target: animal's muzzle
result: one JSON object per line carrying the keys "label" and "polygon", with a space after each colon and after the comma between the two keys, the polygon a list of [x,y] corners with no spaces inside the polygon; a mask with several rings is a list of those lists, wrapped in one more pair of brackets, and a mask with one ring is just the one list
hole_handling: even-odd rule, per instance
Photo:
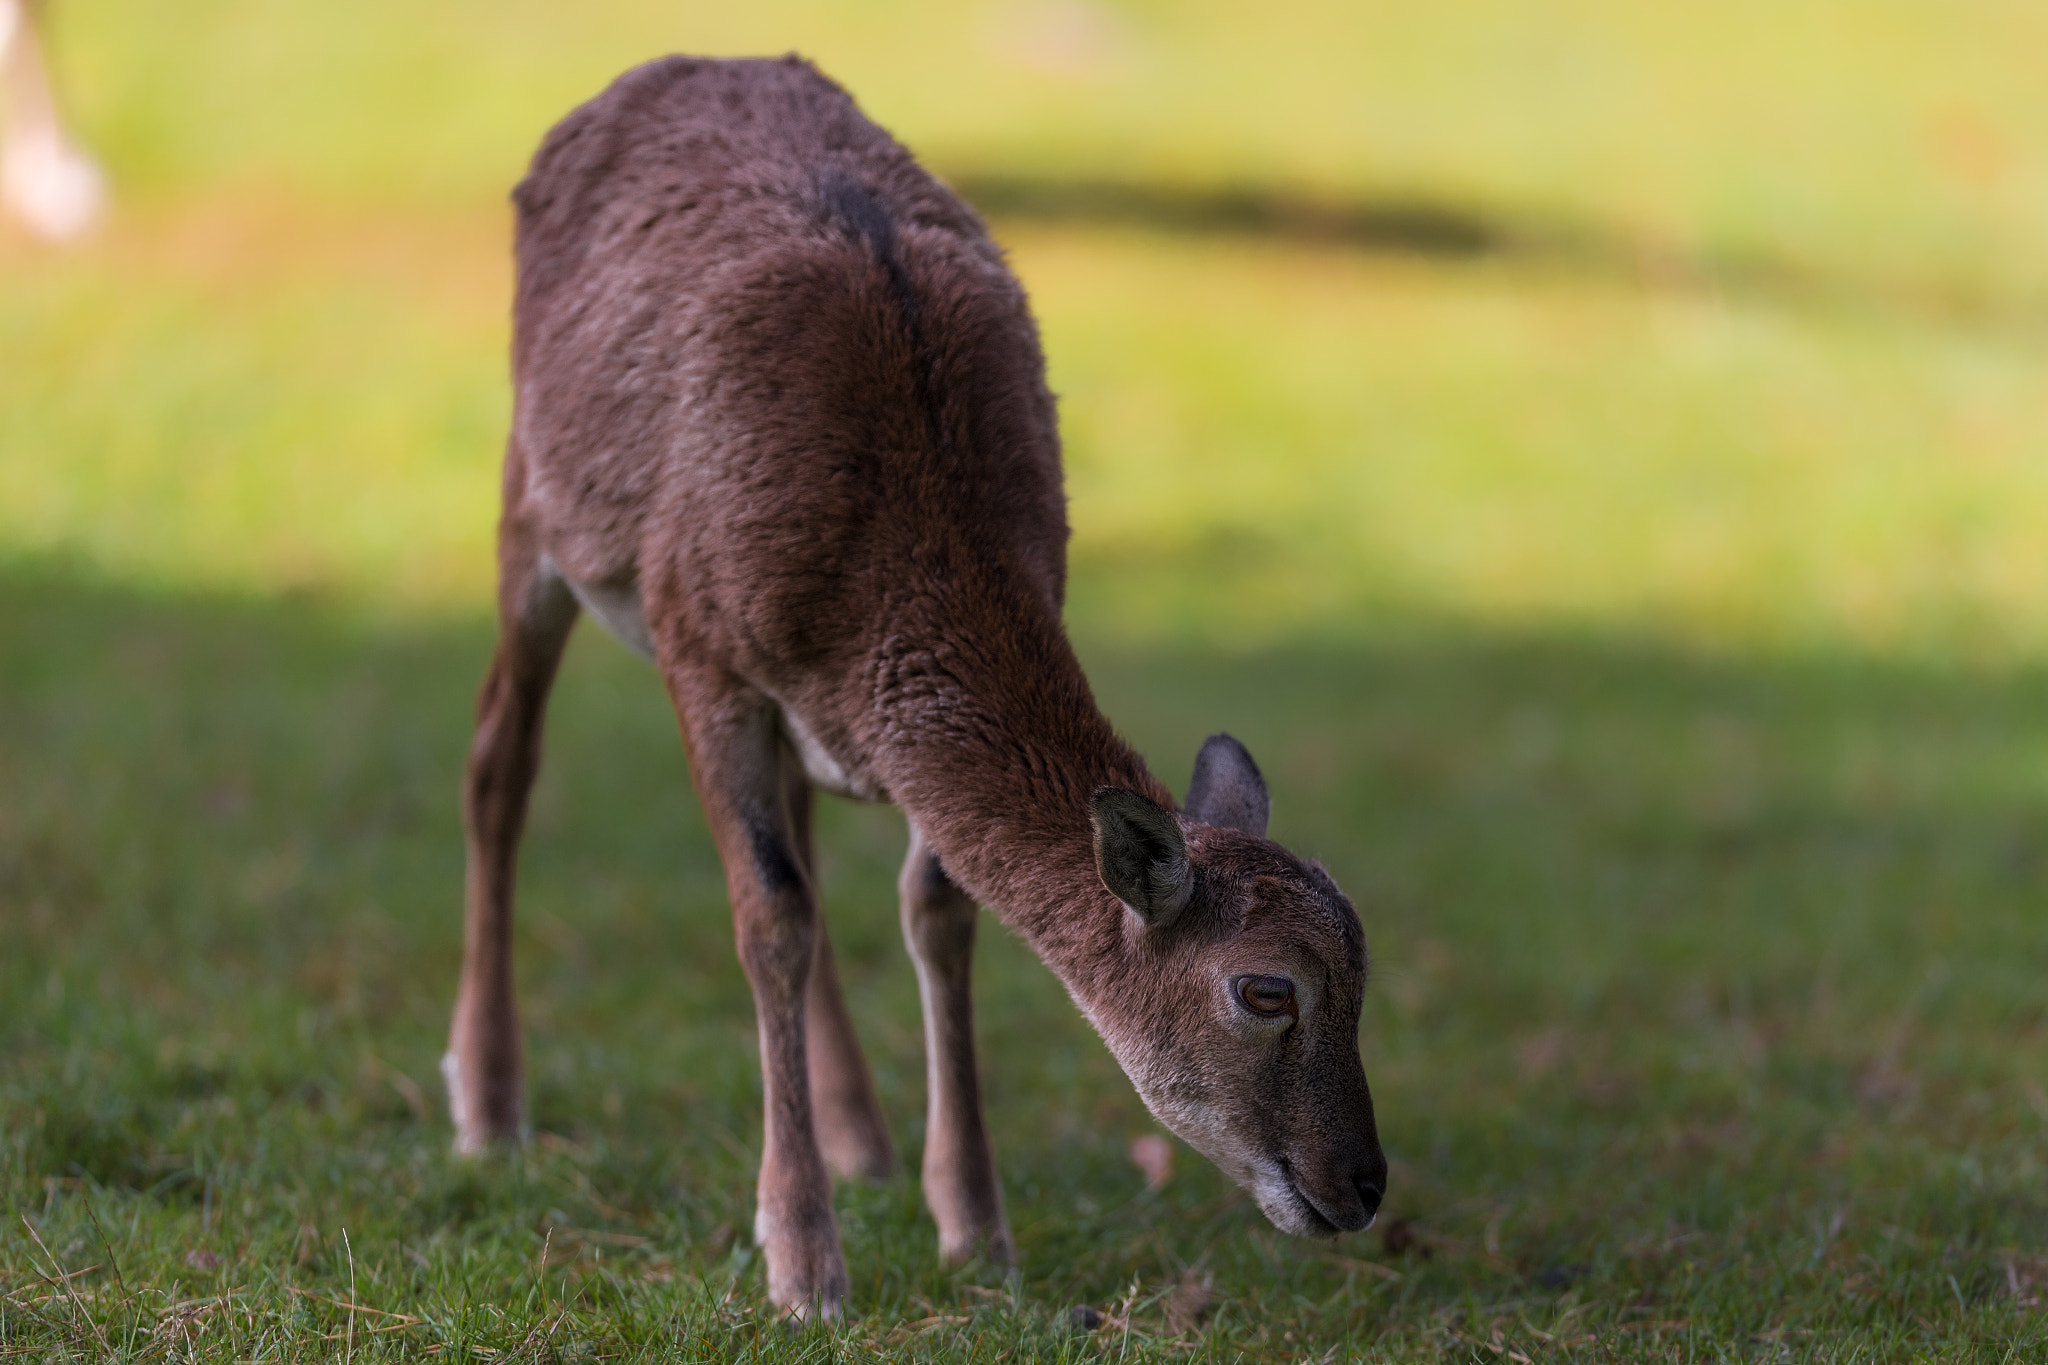
{"label": "animal's muzzle", "polygon": [[1374,1175],[1360,1174],[1355,1180],[1355,1186],[1365,1219],[1356,1230],[1370,1227],[1384,1198],[1385,1190],[1385,1173],[1384,1168]]}

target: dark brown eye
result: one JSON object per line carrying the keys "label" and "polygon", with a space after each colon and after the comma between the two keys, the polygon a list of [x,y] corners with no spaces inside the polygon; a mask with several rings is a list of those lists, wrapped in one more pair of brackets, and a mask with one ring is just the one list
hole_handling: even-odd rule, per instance
{"label": "dark brown eye", "polygon": [[1254,1013],[1269,1017],[1295,1014],[1294,985],[1289,979],[1277,976],[1259,975],[1240,978],[1237,984],[1237,992],[1242,1003]]}

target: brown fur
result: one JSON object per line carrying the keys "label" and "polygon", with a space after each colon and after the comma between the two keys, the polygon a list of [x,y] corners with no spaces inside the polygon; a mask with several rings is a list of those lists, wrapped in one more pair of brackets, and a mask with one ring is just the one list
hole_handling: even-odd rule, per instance
{"label": "brown fur", "polygon": [[[677,710],[696,786],[726,865],[740,957],[756,995],[767,1111],[757,1221],[773,1301],[801,1315],[838,1313],[848,1286],[825,1171],[886,1172],[889,1144],[831,968],[810,865],[809,814],[813,785],[902,807],[913,830],[901,886],[904,929],[925,1000],[930,1091],[923,1183],[946,1257],[1011,1255],[976,1079],[969,987],[975,901],[988,906],[1056,971],[1161,1119],[1250,1188],[1281,1227],[1324,1234],[1369,1223],[1386,1179],[1355,1039],[1366,958],[1356,915],[1324,873],[1263,839],[1266,791],[1248,755],[1221,736],[1205,746],[1186,813],[1102,718],[1060,624],[1067,533],[1053,402],[1024,296],[976,216],[805,62],[668,59],[629,72],[550,132],[517,192],[516,403],[501,529],[501,643],[481,700],[465,803],[470,865],[466,963],[446,1067],[462,1150],[520,1135],[520,1059],[509,962],[513,854],[538,753],[541,710],[578,598],[655,659]],[[1236,992],[1247,973],[1287,977],[1298,1008],[1277,1020],[1253,1013]]]}

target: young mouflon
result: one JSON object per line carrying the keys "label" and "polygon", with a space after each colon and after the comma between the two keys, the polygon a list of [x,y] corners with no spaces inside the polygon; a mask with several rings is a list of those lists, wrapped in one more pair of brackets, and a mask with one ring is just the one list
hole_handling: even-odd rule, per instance
{"label": "young mouflon", "polygon": [[518,1138],[524,1126],[521,1047],[510,951],[515,860],[551,681],[580,608],[655,662],[679,717],[693,779],[726,868],[739,955],[756,999],[766,1114],[756,1223],[772,1301],[798,1317],[837,1316],[848,1291],[829,1174],[887,1174],[893,1153],[838,985],[816,891],[809,823],[815,790],[899,805],[911,830],[900,886],[903,931],[922,992],[929,1080],[923,1187],[946,1258],[1013,1256],[978,1093],[969,981],[977,902],[1019,934],[1059,977],[1160,1120],[1251,1192],[1276,1226],[1327,1236],[1371,1223],[1387,1178],[1356,1038],[1368,958],[1358,915],[1322,868],[1266,840],[1269,795],[1249,753],[1223,734],[1205,743],[1181,807],[1100,713],[1061,625],[1067,529],[1053,400],[1025,296],[977,217],[807,62],[669,59],[633,69],[550,131],[516,193],[515,405],[502,482],[498,648],[482,690],[463,796],[468,859],[465,954],[445,1073],[460,1151]]}

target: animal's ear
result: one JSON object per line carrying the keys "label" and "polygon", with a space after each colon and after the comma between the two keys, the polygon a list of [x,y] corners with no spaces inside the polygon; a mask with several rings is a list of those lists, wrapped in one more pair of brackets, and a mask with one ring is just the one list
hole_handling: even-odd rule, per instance
{"label": "animal's ear", "polygon": [[1171,924],[1186,906],[1194,878],[1184,840],[1174,815],[1140,794],[1122,788],[1102,788],[1093,793],[1091,812],[1097,869],[1104,886],[1149,926],[1161,929]]}
{"label": "animal's ear", "polygon": [[1237,830],[1263,839],[1270,816],[1270,797],[1258,767],[1242,744],[1226,733],[1209,736],[1198,754],[1185,806],[1188,817],[1201,823]]}

